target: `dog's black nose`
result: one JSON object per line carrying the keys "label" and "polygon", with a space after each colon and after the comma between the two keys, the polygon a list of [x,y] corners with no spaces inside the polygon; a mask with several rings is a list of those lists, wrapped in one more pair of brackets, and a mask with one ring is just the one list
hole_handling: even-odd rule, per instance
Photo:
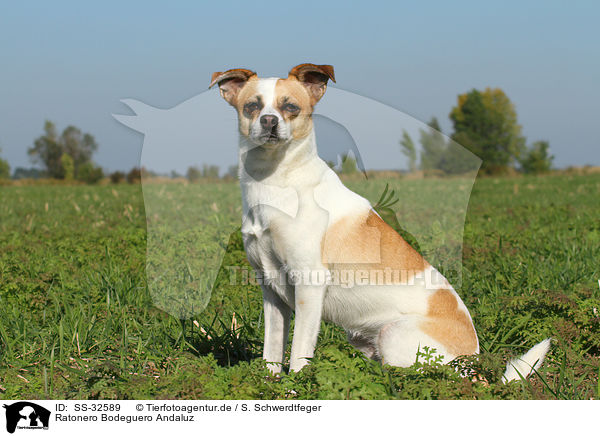
{"label": "dog's black nose", "polygon": [[262,127],[266,130],[269,130],[277,126],[278,122],[278,117],[274,115],[262,115],[260,119],[260,123]]}

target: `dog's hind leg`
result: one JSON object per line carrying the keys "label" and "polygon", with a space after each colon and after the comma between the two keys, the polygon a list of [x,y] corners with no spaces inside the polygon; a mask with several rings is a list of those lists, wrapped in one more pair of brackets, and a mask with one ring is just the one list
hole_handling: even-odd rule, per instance
{"label": "dog's hind leg", "polygon": [[380,360],[379,351],[378,353],[377,344],[374,340],[367,338],[359,333],[354,331],[346,331],[348,340],[351,345],[360,351],[368,358],[376,360]]}
{"label": "dog's hind leg", "polygon": [[425,347],[436,350],[436,355],[443,355],[443,363],[448,362],[456,357],[447,351],[444,346],[423,332],[419,327],[424,319],[424,316],[414,315],[408,315],[400,319],[384,326],[380,331],[377,341],[382,363],[402,367],[408,367],[416,362],[418,351],[423,352]]}

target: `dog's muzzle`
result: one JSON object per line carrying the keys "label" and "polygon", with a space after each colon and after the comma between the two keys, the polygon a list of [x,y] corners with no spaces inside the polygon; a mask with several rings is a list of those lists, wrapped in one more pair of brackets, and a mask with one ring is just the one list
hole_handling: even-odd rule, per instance
{"label": "dog's muzzle", "polygon": [[278,125],[279,121],[277,116],[273,115],[264,115],[260,117],[260,123],[262,130],[261,139],[265,140],[265,142],[274,143],[279,141]]}

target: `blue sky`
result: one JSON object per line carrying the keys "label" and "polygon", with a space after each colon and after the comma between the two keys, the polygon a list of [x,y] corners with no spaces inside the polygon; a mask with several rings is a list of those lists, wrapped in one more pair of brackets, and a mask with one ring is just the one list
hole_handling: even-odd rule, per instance
{"label": "blue sky", "polygon": [[445,133],[452,133],[448,115],[459,93],[488,86],[502,88],[514,103],[527,140],[549,139],[556,166],[600,164],[600,142],[595,130],[600,114],[600,59],[598,55],[600,3],[551,1],[529,2],[360,2],[235,2],[40,2],[5,3],[0,14],[0,153],[13,166],[32,166],[25,151],[41,133],[45,118],[54,121],[60,129],[72,124],[94,135],[101,146],[94,159],[107,170],[126,169],[138,164],[143,136],[118,123],[110,114],[129,112],[119,100],[130,97],[160,108],[170,108],[206,90],[212,72],[243,65],[266,76],[285,75],[291,66],[304,62],[334,64],[338,87],[377,100],[424,121],[436,115]]}

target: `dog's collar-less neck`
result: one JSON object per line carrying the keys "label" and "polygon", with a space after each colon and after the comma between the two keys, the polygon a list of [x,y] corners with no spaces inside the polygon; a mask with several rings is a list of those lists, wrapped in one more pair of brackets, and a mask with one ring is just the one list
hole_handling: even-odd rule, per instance
{"label": "dog's collar-less neck", "polygon": [[290,172],[296,170],[317,157],[316,142],[314,130],[311,130],[309,134],[304,138],[300,140],[295,140],[283,145],[271,148],[264,147],[253,144],[244,136],[240,136],[239,163],[243,182],[245,177],[249,177],[254,180],[261,181],[267,178],[285,174]]}

